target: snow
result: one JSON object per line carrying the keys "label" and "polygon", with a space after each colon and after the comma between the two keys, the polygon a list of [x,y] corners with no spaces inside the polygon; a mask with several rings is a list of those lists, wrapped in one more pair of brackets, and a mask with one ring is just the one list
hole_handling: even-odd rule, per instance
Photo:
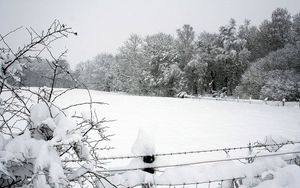
{"label": "snow", "polygon": [[[300,141],[300,111],[299,104],[286,102],[285,107],[271,101],[266,104],[262,101],[253,100],[245,102],[240,98],[239,102],[190,98],[174,98],[131,96],[123,94],[91,91],[93,101],[106,102],[110,105],[94,105],[98,119],[107,118],[115,121],[104,124],[110,127],[108,134],[115,134],[108,143],[103,143],[103,146],[110,145],[116,149],[99,152],[99,157],[130,155],[151,155],[157,153],[164,153],[208,149],[241,146],[248,146],[249,142],[254,143],[270,144],[284,142],[289,140]],[[283,160],[292,158],[297,155],[290,155],[284,157],[260,158],[246,164],[236,161],[171,168],[163,168],[154,175],[139,170],[123,172],[110,177],[109,180],[116,184],[121,184],[125,186],[131,186],[141,183],[160,183],[164,184],[214,180],[222,178],[247,177],[243,180],[244,186],[257,186],[261,188],[272,187],[286,187],[295,188],[300,186],[299,167],[294,165],[289,165]],[[0,153],[0,172],[8,175],[9,171],[2,165],[8,160],[13,161],[24,160],[24,156],[36,158],[34,170],[47,169],[53,185],[58,187],[57,181],[64,184],[64,176],[61,166],[59,157],[53,147],[55,145],[72,143],[76,149],[76,153],[80,159],[89,160],[89,148],[80,142],[82,138],[81,133],[76,131],[76,122],[71,118],[72,114],[81,114],[85,121],[89,120],[89,105],[73,107],[67,110],[70,116],[66,116],[54,106],[50,106],[51,114],[46,103],[41,102],[29,108],[32,113],[30,118],[35,127],[48,126],[53,132],[53,138],[49,141],[31,139],[28,132],[9,141],[0,135],[0,149],[5,148],[6,153]],[[141,158],[122,160],[113,160],[105,166],[109,169],[132,168],[146,167],[219,159],[249,155],[249,150],[221,152],[156,157],[154,163],[146,165]],[[73,90],[56,101],[57,106],[64,107],[72,104],[89,101],[88,96],[84,90]],[[76,178],[82,174],[94,169],[94,163],[90,160],[67,178]],[[48,187],[45,183],[45,175],[41,174],[33,182],[41,187]],[[299,145],[282,147],[279,151],[299,151]],[[270,152],[254,149],[250,154],[265,154]],[[100,187],[110,187],[108,182],[97,182]],[[269,151],[276,151],[278,147],[269,147]],[[229,186],[230,182],[224,182],[224,187]],[[216,183],[210,187],[218,187]],[[262,177],[253,178],[258,175]]]}
{"label": "snow", "polygon": [[[113,119],[117,121],[107,123],[110,133],[115,135],[109,144],[116,149],[99,153],[102,157],[130,155],[150,155],[154,153],[163,153],[240,146],[248,146],[249,142],[253,143],[258,142],[266,144],[285,142],[289,140],[300,140],[300,109],[297,103],[287,103],[283,108],[281,101],[277,102],[268,101],[268,103],[251,99],[235,101],[231,100],[224,101],[190,98],[186,99],[159,97],[153,97],[133,96],[122,94],[91,91],[92,96],[94,101],[107,102],[110,105],[95,105],[99,118]],[[296,155],[291,156],[257,159],[249,165],[237,162],[216,163],[212,165],[200,165],[176,168],[167,168],[153,176],[140,170],[136,171],[130,171],[110,177],[111,182],[130,186],[140,183],[156,181],[154,183],[177,183],[201,181],[207,181],[215,179],[248,176],[243,182],[249,186],[273,187],[286,185],[294,188],[299,187],[300,183],[296,174],[285,178],[288,184],[278,178],[281,173],[286,171],[296,172],[297,170],[291,169],[283,159],[292,158]],[[244,150],[227,153],[221,152],[162,157],[157,157],[153,165],[165,165],[240,156],[247,156],[250,151]],[[110,169],[121,169],[152,166],[143,162],[141,158],[128,160],[114,160],[106,166]],[[68,106],[74,101],[82,102],[89,101],[84,90],[75,90],[68,94],[60,102],[62,106]],[[89,110],[89,106],[81,106],[72,110],[80,112]],[[280,149],[287,151],[295,148],[286,146]],[[255,150],[253,154],[264,154],[263,150]],[[110,187],[108,182],[102,182],[101,186]],[[279,148],[267,148],[272,151]],[[260,178],[253,177],[261,174]]]}
{"label": "snow", "polygon": [[[45,174],[42,174],[43,170],[47,170],[49,173],[50,181],[55,187],[59,187],[59,184],[66,185],[65,178],[59,156],[54,148],[50,147],[49,143],[43,140],[38,140],[31,137],[29,131],[25,131],[23,135],[18,136],[8,142],[5,146],[4,151],[7,153],[0,157],[1,164],[10,161],[14,161],[16,164],[21,166],[25,164],[31,165],[29,164],[33,162],[33,171],[36,175],[34,178],[34,184],[39,185],[38,187],[49,187],[46,182],[45,178]],[[17,168],[20,172],[15,172],[12,174],[18,174],[23,175],[22,171],[27,170],[26,165],[22,168]],[[14,171],[14,168],[6,170],[8,171]],[[22,162],[29,160],[29,163],[22,163]]]}
{"label": "snow", "polygon": [[54,130],[56,127],[56,125],[52,118],[48,117],[44,120],[42,121],[41,122],[41,123],[46,125],[52,130]]}
{"label": "snow", "polygon": [[155,154],[155,144],[153,138],[147,131],[140,128],[138,134],[137,138],[132,147],[132,153],[135,155],[151,155]]}
{"label": "snow", "polygon": [[76,129],[76,125],[77,125],[75,121],[76,120],[74,120],[70,118],[66,117],[67,118],[62,118],[58,121],[57,126],[58,127],[54,130],[53,135],[56,140],[63,140],[63,138],[65,138],[72,130]]}
{"label": "snow", "polygon": [[76,142],[74,145],[74,149],[76,153],[79,158],[79,159],[84,160],[88,160],[90,159],[89,155],[89,151],[90,152],[88,147],[81,142]]}
{"label": "snow", "polygon": [[[75,120],[69,117],[64,115],[62,111],[61,112],[57,106],[51,105],[51,106],[45,102],[43,102],[43,101],[33,105],[30,109],[30,119],[33,123],[34,128],[43,127],[41,126],[45,125],[54,133],[50,133],[53,137],[50,141],[50,145],[68,144],[76,142],[79,142],[82,138],[81,133],[75,131],[77,124]],[[39,138],[38,133],[35,133],[34,137]]]}
{"label": "snow", "polygon": [[44,102],[42,102],[32,106],[30,109],[30,118],[32,122],[33,122],[35,127],[38,127],[42,122],[47,120],[50,116],[50,112],[48,107],[46,103]]}
{"label": "snow", "polygon": [[[137,137],[140,126],[149,133],[151,133],[156,144],[155,148],[157,153],[166,152],[185,151],[219,147],[240,146],[246,146],[249,142],[262,141],[269,135],[278,136],[283,136],[292,140],[298,140],[300,133],[300,118],[299,114],[300,110],[297,103],[291,105],[287,104],[285,107],[266,104],[262,103],[258,104],[253,100],[251,104],[239,102],[192,99],[182,99],[174,98],[130,96],[121,94],[91,91],[92,96],[94,101],[100,101],[108,103],[110,105],[94,105],[100,119],[104,117],[116,121],[105,124],[110,127],[110,133],[115,135],[109,144],[117,149],[106,152],[100,155],[107,156],[125,154],[132,154],[131,149]],[[58,102],[63,106],[69,106],[73,101],[84,102],[89,101],[85,91],[81,90],[73,90]],[[89,105],[76,108],[77,112],[84,111],[88,111]]]}
{"label": "snow", "polygon": [[90,116],[91,116],[89,112],[85,111],[82,111],[81,114],[84,120],[86,121],[90,120]]}
{"label": "snow", "polygon": [[82,165],[81,166],[81,167],[74,172],[68,176],[69,181],[71,178],[71,180],[76,179],[86,173],[90,171],[93,171],[94,169],[94,165],[96,165],[92,162],[87,162]]}
{"label": "snow", "polygon": [[266,188],[270,187],[275,188],[283,188],[281,187],[290,188],[295,188],[299,187],[300,179],[300,170],[299,166],[293,165],[289,165],[285,167],[278,170],[278,171],[274,173],[274,179],[262,182],[261,184],[256,187],[259,188]]}

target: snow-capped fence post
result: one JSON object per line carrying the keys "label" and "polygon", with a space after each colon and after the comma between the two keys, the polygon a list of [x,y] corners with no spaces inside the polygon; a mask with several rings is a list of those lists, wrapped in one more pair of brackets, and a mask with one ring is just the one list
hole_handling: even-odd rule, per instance
{"label": "snow-capped fence post", "polygon": [[264,103],[267,104],[268,98],[267,96],[264,100]]}
{"label": "snow-capped fence post", "polygon": [[[149,164],[153,163],[155,160],[155,156],[153,155],[148,155],[143,157],[143,162]],[[142,170],[151,174],[154,174],[155,173],[155,169],[153,168],[145,168]]]}
{"label": "snow-capped fence post", "polygon": [[[248,155],[251,155],[253,153],[253,149],[251,143],[252,142],[249,142],[248,147]],[[254,162],[254,158],[253,157],[249,157],[248,159],[247,157],[247,162],[249,163],[253,163]]]}
{"label": "snow-capped fence post", "polygon": [[142,169],[144,176],[143,182],[142,184],[142,188],[149,188],[153,187],[153,176],[155,173],[155,168],[152,167],[156,161],[156,159],[154,155],[155,153],[155,148],[152,136],[142,129],[140,129],[137,136],[136,140],[132,147],[132,153],[139,156],[144,156],[136,160],[135,163],[141,164],[141,161],[143,165]]}
{"label": "snow-capped fence post", "polygon": [[285,106],[286,99],[284,97],[282,100],[282,106]]}
{"label": "snow-capped fence post", "polygon": [[[155,160],[155,156],[153,155],[148,155],[143,157],[143,162],[147,164],[152,164]],[[155,169],[152,167],[147,167],[143,169],[143,171],[148,173],[153,174],[155,173]],[[145,184],[142,184],[142,188],[148,188],[152,187],[152,184],[149,184],[149,182],[145,182]]]}

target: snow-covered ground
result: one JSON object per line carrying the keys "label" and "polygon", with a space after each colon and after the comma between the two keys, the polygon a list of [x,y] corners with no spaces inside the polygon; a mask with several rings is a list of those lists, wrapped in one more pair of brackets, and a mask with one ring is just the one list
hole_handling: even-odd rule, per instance
{"label": "snow-covered ground", "polygon": [[[111,93],[95,91],[91,91],[92,101],[109,103],[93,105],[99,119],[116,120],[103,125],[109,127],[107,134],[114,134],[110,142],[103,142],[101,146],[110,146],[116,148],[112,150],[104,150],[99,153],[100,157],[123,156],[168,153],[220,148],[246,146],[250,143],[258,142],[272,144],[272,139],[277,142],[300,141],[300,108],[297,102],[291,103],[281,106],[281,102],[267,102],[255,100],[238,100],[230,99],[224,100],[208,98],[176,98],[154,97],[132,96],[120,93]],[[146,182],[165,185],[211,181],[221,179],[230,179],[240,177],[244,178],[242,187],[258,187],[262,188],[275,187],[299,188],[300,184],[300,167],[295,165],[287,165],[286,159],[293,159],[298,155],[292,154],[281,156],[262,158],[255,158],[254,163],[248,163],[245,159],[193,165],[187,165],[176,167],[171,165],[226,159],[249,156],[248,148],[243,150],[225,151],[163,156],[156,157],[154,163],[146,165],[141,158],[109,160],[105,167],[109,170],[111,175],[108,179],[114,184],[129,187]],[[55,101],[55,105],[63,108],[73,104],[88,102],[90,97],[87,91],[78,89],[69,92],[63,95]],[[89,105],[71,107],[65,112],[71,116],[75,114],[88,118],[90,110]],[[167,166],[173,167],[159,168],[154,175],[138,170],[119,172],[114,171],[120,169],[144,168],[154,166]],[[37,124],[40,118],[46,119],[39,116],[45,114],[40,107],[43,103],[30,107],[32,113],[31,120]],[[55,135],[63,135],[70,129],[65,127],[68,122],[64,121],[58,121],[62,123],[55,128]],[[278,152],[300,151],[300,144],[283,146]],[[255,149],[251,152],[251,156],[270,154],[269,152]],[[231,181],[226,181],[220,186],[220,182],[213,183],[210,187],[229,187]],[[196,187],[208,187],[207,183]],[[106,188],[111,186],[104,182]],[[12,140],[13,148],[17,148]],[[56,89],[58,93],[64,90]],[[98,135],[92,135],[96,140]],[[51,143],[56,141],[52,138]],[[77,125],[73,121],[72,125]]]}
{"label": "snow-covered ground", "polygon": [[[186,151],[219,147],[238,146],[246,146],[249,142],[262,141],[267,135],[282,136],[294,140],[300,139],[300,108],[297,103],[289,104],[285,107],[261,103],[259,104],[240,103],[229,101],[222,101],[199,99],[183,99],[177,98],[155,97],[130,96],[128,95],[95,91],[91,91],[92,96],[94,101],[100,101],[108,103],[110,105],[94,105],[101,119],[103,117],[116,121],[107,124],[110,128],[110,133],[115,134],[110,143],[116,149],[105,152],[101,155],[106,156],[125,154],[131,154],[131,148],[137,136],[139,128],[154,136],[156,152],[160,153],[165,152]],[[84,102],[89,100],[86,90],[74,90],[65,95],[58,103],[61,106],[66,106],[75,102]],[[81,107],[76,108],[78,112],[86,110],[89,111],[89,106]]]}
{"label": "snow-covered ground", "polygon": [[[151,136],[153,141],[152,149],[157,153],[164,153],[219,148],[241,146],[246,146],[249,142],[253,143],[257,141],[263,142],[266,136],[271,136],[279,141],[286,139],[296,141],[300,141],[300,108],[298,103],[288,103],[284,107],[280,105],[280,102],[270,102],[266,104],[263,102],[255,101],[251,103],[246,101],[224,101],[201,99],[190,99],[155,97],[130,96],[123,94],[91,91],[93,100],[109,103],[109,105],[94,105],[100,118],[104,117],[117,121],[106,123],[110,128],[108,133],[115,134],[112,139],[108,144],[116,148],[99,154],[103,157],[139,154],[136,148],[132,151],[139,129]],[[272,162],[263,160],[256,163],[251,167],[240,164],[216,164],[212,166],[202,165],[191,168],[181,168],[181,172],[169,170],[165,171],[170,174],[171,179],[165,178],[155,180],[165,183],[195,182],[196,181],[230,177],[235,177],[242,174],[250,176],[254,176],[265,171],[265,167],[260,164],[266,164],[270,166],[283,167],[281,171],[275,172],[271,174],[287,174],[283,171],[291,172],[295,172],[287,177],[294,179],[300,179],[300,168],[292,167],[284,167],[281,159],[274,159]],[[229,157],[224,152],[210,153],[161,157],[156,160],[156,165],[174,164],[216,159]],[[57,102],[61,107],[77,102],[84,102],[89,100],[87,92],[83,90],[74,90],[67,94]],[[119,168],[140,167],[138,163],[133,160],[113,160],[107,167],[111,169]],[[263,187],[280,187],[284,186],[291,187],[300,187],[299,181],[294,182],[282,177],[277,181],[285,181],[283,182],[275,183],[271,181],[260,184]],[[248,150],[229,152],[230,157],[243,156],[247,156]],[[89,106],[75,108],[78,113],[89,110]],[[138,140],[138,147],[142,147],[144,140]],[[75,109],[71,109],[70,114],[74,113]],[[251,185],[256,185],[252,181]],[[141,154],[144,154],[140,148]],[[132,173],[129,177],[133,177]]]}

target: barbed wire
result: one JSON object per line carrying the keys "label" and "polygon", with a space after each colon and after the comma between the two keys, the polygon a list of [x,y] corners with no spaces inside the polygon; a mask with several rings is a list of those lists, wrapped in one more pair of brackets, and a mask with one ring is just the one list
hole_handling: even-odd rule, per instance
{"label": "barbed wire", "polygon": [[173,164],[167,165],[152,166],[148,165],[144,167],[131,168],[117,169],[104,170],[98,171],[98,173],[102,173],[119,172],[129,171],[144,170],[145,168],[149,168],[158,169],[163,168],[176,167],[189,166],[203,164],[214,163],[221,162],[236,161],[244,159],[248,160],[251,159],[268,157],[272,157],[276,156],[292,154],[300,154],[300,151],[291,151],[289,152],[275,153],[259,155],[251,155],[244,157],[238,157],[222,159],[210,160],[201,161],[188,163]]}
{"label": "barbed wire", "polygon": [[[177,183],[153,183],[153,185],[158,186],[164,186],[168,187],[177,186],[185,186],[194,185],[209,184],[213,183],[220,182],[221,184],[226,181],[230,181],[235,182],[236,180],[240,180],[248,178],[245,176],[241,176],[243,177],[239,177],[219,179],[203,181],[193,182]],[[146,184],[148,183],[139,183],[141,184],[137,184],[133,186],[129,186],[133,188],[134,187],[141,186]],[[254,178],[258,178],[261,176],[254,176]],[[151,186],[151,183],[150,184]]]}
{"label": "barbed wire", "polygon": [[[181,155],[194,154],[201,153],[218,152],[223,151],[227,153],[230,151],[235,150],[251,149],[256,148],[271,147],[275,146],[280,147],[287,145],[291,145],[298,144],[300,143],[300,141],[287,141],[287,142],[272,144],[263,144],[251,145],[251,144],[247,146],[235,147],[221,148],[202,150],[197,150],[189,151],[177,152],[163,153],[159,153],[151,155],[150,156],[158,157],[159,156],[164,156]],[[140,158],[145,157],[150,155],[129,155],[127,156],[120,156],[102,157],[98,159],[101,160],[118,160],[125,159]]]}
{"label": "barbed wire", "polygon": [[[222,186],[224,182],[229,181],[233,184],[235,184],[234,188],[235,187],[239,187],[235,185],[238,183],[242,183],[236,181],[242,180],[248,178],[247,176],[238,176],[240,177],[225,178],[221,179],[217,179],[201,181],[190,182],[176,183],[146,183],[148,182],[143,183],[139,183],[132,186],[128,186],[121,184],[120,184],[117,186],[127,187],[125,188],[130,187],[132,188],[140,186],[144,186],[145,184],[149,184],[151,188],[151,185],[155,187],[170,187],[168,188],[175,187],[182,186],[182,187],[194,185],[197,187],[195,188],[199,187],[197,186],[203,184],[208,184],[208,188],[210,188],[210,185],[213,183],[219,183],[221,184],[218,184]],[[253,176],[253,178],[261,178],[261,175],[255,175],[257,176]],[[284,160],[286,161],[298,159],[299,157],[291,159],[288,160]]]}

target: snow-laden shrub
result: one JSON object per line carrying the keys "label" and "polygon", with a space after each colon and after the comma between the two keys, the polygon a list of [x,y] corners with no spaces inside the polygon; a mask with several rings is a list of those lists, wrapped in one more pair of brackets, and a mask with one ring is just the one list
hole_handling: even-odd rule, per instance
{"label": "snow-laden shrub", "polygon": [[264,98],[268,97],[269,99],[276,100],[281,100],[285,98],[289,100],[294,100],[300,97],[300,93],[298,90],[300,86],[300,76],[294,71],[270,71],[268,77],[265,84],[261,89],[260,94],[260,98]]}
{"label": "snow-laden shrub", "polygon": [[[96,112],[94,112],[93,104],[102,104],[104,103],[92,101],[91,96],[87,89],[87,93],[90,97],[88,102],[78,104],[75,102],[66,107],[61,107],[57,100],[68,91],[74,89],[80,85],[79,81],[75,80],[71,73],[60,63],[65,52],[58,57],[54,57],[50,50],[50,44],[59,38],[66,37],[70,34],[76,34],[70,28],[56,20],[52,24],[50,28],[38,35],[32,28],[27,30],[32,37],[30,43],[19,49],[14,54],[9,46],[0,50],[0,151],[0,187],[25,187],[42,188],[76,186],[96,186],[94,183],[105,177],[97,173],[97,169],[102,168],[102,163],[98,158],[98,151],[103,149],[101,145],[102,141],[108,141],[109,137],[105,133],[106,128],[101,124],[107,121],[104,119],[98,119]],[[19,87],[20,78],[24,66],[32,61],[38,61],[42,58],[37,57],[44,51],[48,51],[53,60],[42,60],[47,62],[51,68],[51,77],[49,81],[51,87],[33,88]],[[62,90],[55,89],[60,74],[65,74],[75,87]],[[87,113],[68,115],[67,110],[82,105],[89,105],[91,111]],[[0,42],[5,42],[4,37]]]}

